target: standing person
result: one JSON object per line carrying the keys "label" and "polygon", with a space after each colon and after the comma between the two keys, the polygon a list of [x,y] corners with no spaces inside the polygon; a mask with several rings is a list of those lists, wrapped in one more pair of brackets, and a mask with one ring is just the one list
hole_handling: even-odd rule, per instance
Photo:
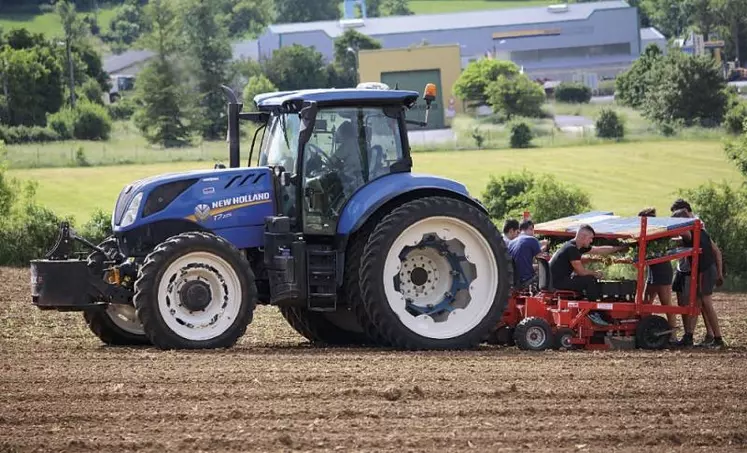
{"label": "standing person", "polygon": [[[601,279],[604,275],[599,271],[593,271],[584,267],[581,260],[583,254],[590,252],[595,255],[605,255],[627,249],[627,246],[591,246],[595,233],[590,225],[585,224],[578,229],[575,238],[565,243],[553,256],[550,261],[550,271],[554,288],[559,289],[570,290],[584,293],[588,300],[597,300],[601,294],[597,279]],[[600,325],[608,325],[599,312],[593,312],[586,316],[593,322]]]}
{"label": "standing person", "polygon": [[509,242],[515,238],[519,235],[519,224],[518,220],[514,219],[509,219],[504,222],[503,231],[503,238],[504,242],[508,247]]}
{"label": "standing person", "polygon": [[534,237],[534,225],[531,220],[527,219],[522,221],[519,227],[520,234],[509,243],[508,250],[513,259],[515,267],[514,271],[518,276],[518,286],[522,288],[526,287],[534,281],[536,276],[533,263],[534,258],[545,250],[547,245],[547,241],[541,242]]}
{"label": "standing person", "polygon": [[[678,260],[677,271],[672,282],[672,290],[676,293],[678,301],[678,305],[682,306],[687,305],[688,297],[683,295],[684,283],[691,276],[689,261],[685,258]],[[716,279],[716,286],[721,286],[723,283],[723,264],[721,251],[716,243],[711,240],[711,244],[715,255],[717,276]],[[669,209],[673,213],[679,210],[685,210],[688,218],[695,218],[701,220],[698,216],[694,214],[690,204],[686,201],[680,198],[675,201]],[[708,346],[712,344],[714,340],[714,333],[704,312],[703,318],[706,329],[706,335],[703,340],[698,346]],[[704,222],[702,225],[702,231],[706,231]],[[697,318],[695,322],[697,325]]]}
{"label": "standing person", "polygon": [[[725,346],[723,341],[717,316],[712,303],[713,288],[722,282],[717,270],[715,249],[708,233],[703,228],[700,232],[700,246],[701,252],[698,259],[698,272],[696,288],[691,288],[691,277],[685,277],[682,282],[682,296],[679,300],[679,305],[684,306],[688,304],[690,291],[696,291],[696,300],[702,312],[706,325],[713,334],[713,342],[700,344],[706,347],[720,348]],[[697,322],[697,317],[682,315],[685,333],[677,345],[684,346],[692,346],[694,332]],[[681,235],[683,246],[688,247],[693,247],[693,233],[685,232]],[[673,217],[680,218],[690,218],[692,213],[683,208],[674,212]],[[688,256],[687,260],[691,270],[692,258]]]}
{"label": "standing person", "polygon": [[[668,306],[672,305],[672,284],[674,273],[671,262],[665,262],[648,266],[648,274],[645,288],[644,299],[646,303],[653,303],[654,298],[658,296],[660,304]],[[676,342],[676,335],[674,331],[676,328],[676,319],[675,315],[671,313],[666,314],[670,327],[673,331],[671,339]],[[638,213],[638,217],[656,217],[656,208],[647,208]]]}

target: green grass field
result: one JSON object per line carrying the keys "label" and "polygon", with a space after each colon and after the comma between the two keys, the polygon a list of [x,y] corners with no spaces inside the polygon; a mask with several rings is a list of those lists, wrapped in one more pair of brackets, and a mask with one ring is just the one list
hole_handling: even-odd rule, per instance
{"label": "green grass field", "polygon": [[[669,141],[645,143],[597,145],[543,149],[463,151],[420,153],[414,155],[415,171],[445,176],[465,183],[473,194],[480,196],[491,175],[500,175],[512,170],[519,171],[525,168],[536,173],[552,173],[562,181],[576,184],[589,192],[595,208],[612,210],[621,214],[634,214],[647,205],[666,210],[676,196],[678,189],[694,187],[709,180],[726,180],[736,184],[741,180],[740,175],[724,156],[720,142],[714,141]],[[86,221],[93,210],[99,208],[110,211],[121,188],[133,180],[150,175],[176,171],[213,168],[210,162],[179,162],[144,165],[132,165],[101,167],[17,170],[10,171],[11,176],[36,179],[39,183],[38,200],[60,214],[74,214],[77,222]]]}
{"label": "green grass field", "polygon": [[[63,36],[63,31],[62,26],[58,16],[54,13],[42,13],[27,9],[14,10],[14,9],[5,8],[0,11],[0,27],[5,30],[10,30],[14,28],[25,28],[33,33],[43,33],[48,36]],[[103,6],[99,8],[97,15],[97,21],[102,32],[109,30],[109,23],[114,15],[114,8],[110,6]]]}

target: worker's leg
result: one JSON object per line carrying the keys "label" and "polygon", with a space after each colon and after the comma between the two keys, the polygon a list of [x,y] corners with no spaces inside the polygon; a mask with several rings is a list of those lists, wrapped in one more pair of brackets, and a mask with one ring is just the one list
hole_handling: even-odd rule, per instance
{"label": "worker's leg", "polygon": [[717,314],[713,305],[712,296],[716,281],[717,272],[714,265],[703,273],[701,289],[703,304],[703,314],[707,324],[711,329],[709,333],[712,337],[707,339],[703,342],[703,346],[712,346],[719,347],[723,346],[722,334],[719,323]]}
{"label": "worker's leg", "polygon": [[[672,306],[672,293],[670,285],[659,285],[653,288],[657,295],[662,306]],[[675,315],[671,313],[667,313],[666,315],[669,324],[673,331],[671,335],[671,340],[676,340],[676,319]]]}
{"label": "worker's leg", "polygon": [[[676,345],[688,347],[693,346],[693,334],[695,326],[693,321],[697,321],[697,317],[683,314],[682,317],[684,332],[682,339]],[[676,287],[682,291],[677,292],[678,306],[685,307],[689,306],[690,282],[690,275],[678,272],[680,280],[678,286]],[[699,300],[696,299],[696,305],[699,305]]]}

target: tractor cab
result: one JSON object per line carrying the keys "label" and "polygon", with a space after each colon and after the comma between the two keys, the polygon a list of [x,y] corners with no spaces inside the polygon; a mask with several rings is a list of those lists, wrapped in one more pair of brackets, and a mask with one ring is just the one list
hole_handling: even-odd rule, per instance
{"label": "tractor cab", "polygon": [[[386,85],[378,83],[362,83],[356,89],[308,90],[262,94],[254,97],[259,113],[239,113],[240,107],[229,107],[229,124],[236,124],[231,115],[248,119],[261,124],[255,133],[249,159],[250,166],[254,148],[258,148],[257,166],[271,167],[277,177],[279,212],[291,218],[293,225],[307,234],[334,235],[344,206],[356,191],[378,178],[394,173],[410,172],[412,166],[406,124],[425,126],[425,122],[407,120],[404,113],[418,102],[419,94],[413,91],[391,90]],[[428,110],[435,97],[435,84],[428,84],[423,95]],[[228,130],[231,153],[239,154],[237,135],[233,130]],[[262,137],[257,146],[257,137],[260,132]]]}

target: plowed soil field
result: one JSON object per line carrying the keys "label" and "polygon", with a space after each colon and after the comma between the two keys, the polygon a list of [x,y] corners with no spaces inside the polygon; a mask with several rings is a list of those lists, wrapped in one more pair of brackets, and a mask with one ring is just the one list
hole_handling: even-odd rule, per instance
{"label": "plowed soil field", "polygon": [[80,313],[41,312],[29,305],[27,270],[0,269],[0,452],[43,451],[90,452],[97,451],[515,451],[744,451],[747,447],[747,295],[719,295],[716,302],[729,348],[720,351],[692,350],[524,353],[509,347],[485,346],[475,351],[414,353],[364,349],[316,349],[292,331],[273,308],[260,307],[247,334],[233,350],[198,352],[164,352],[149,348],[105,348],[86,328]]}

